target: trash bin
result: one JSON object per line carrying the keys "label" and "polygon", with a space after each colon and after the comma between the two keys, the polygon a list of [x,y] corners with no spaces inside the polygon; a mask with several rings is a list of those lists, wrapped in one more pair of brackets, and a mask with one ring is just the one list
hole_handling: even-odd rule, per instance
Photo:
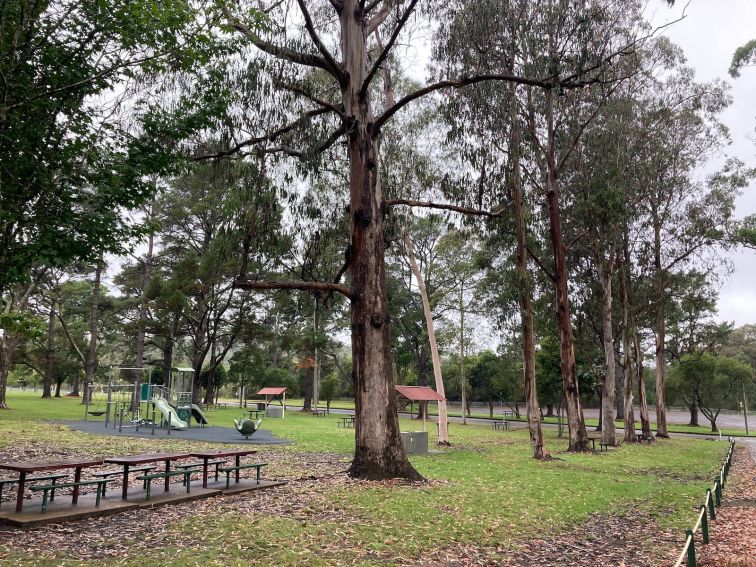
{"label": "trash bin", "polygon": [[409,454],[413,454],[428,453],[428,432],[400,432],[405,450]]}

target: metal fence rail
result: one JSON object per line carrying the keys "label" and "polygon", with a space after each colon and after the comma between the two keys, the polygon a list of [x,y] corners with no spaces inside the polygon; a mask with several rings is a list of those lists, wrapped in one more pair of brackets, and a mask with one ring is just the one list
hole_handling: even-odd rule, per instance
{"label": "metal fence rail", "polygon": [[685,530],[686,539],[683,549],[673,567],[680,567],[685,563],[689,567],[696,567],[695,536],[700,528],[702,544],[709,544],[709,530],[708,521],[716,519],[716,507],[721,506],[722,494],[729,472],[734,451],[735,442],[732,438],[728,438],[729,444],[729,449],[712,487],[707,489],[705,501],[700,507],[696,523],[693,528]]}

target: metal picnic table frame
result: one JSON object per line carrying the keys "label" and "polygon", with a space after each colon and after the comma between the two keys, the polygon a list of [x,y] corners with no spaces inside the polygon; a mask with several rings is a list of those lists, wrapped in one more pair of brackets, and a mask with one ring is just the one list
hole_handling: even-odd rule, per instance
{"label": "metal picnic table frame", "polygon": [[[14,471],[19,473],[17,497],[15,511],[20,512],[22,511],[26,478],[27,473],[31,473],[50,470],[58,470],[70,468],[74,468],[74,483],[79,483],[81,480],[81,472],[83,468],[101,465],[104,461],[101,459],[85,458],[87,459],[75,459],[59,461],[43,462],[39,461],[33,462],[16,462],[0,463],[0,469]],[[78,503],[79,490],[79,486],[73,486],[72,504]]]}
{"label": "metal picnic table frame", "polygon": [[[235,457],[235,466],[240,467],[240,457],[257,453],[257,450],[242,449],[244,450],[227,449],[229,450],[217,450],[193,452],[189,454],[189,456],[203,460],[203,469],[202,484],[203,488],[207,488],[208,470],[208,461],[215,459],[226,457]],[[236,478],[236,482],[238,483],[240,479],[240,472],[238,468],[235,472]]]}
{"label": "metal picnic table frame", "polygon": [[[129,467],[155,462],[163,461],[165,464],[164,472],[170,472],[170,462],[190,457],[189,453],[154,453],[152,454],[143,454],[119,457],[113,457],[104,459],[105,463],[120,465],[124,467],[122,479],[122,499],[126,501],[128,494],[129,472]],[[166,475],[165,482],[165,492],[169,491],[170,487],[170,477]]]}

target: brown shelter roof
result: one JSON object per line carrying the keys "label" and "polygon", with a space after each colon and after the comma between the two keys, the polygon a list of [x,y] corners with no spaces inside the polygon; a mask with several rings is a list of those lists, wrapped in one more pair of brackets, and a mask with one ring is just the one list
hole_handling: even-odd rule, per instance
{"label": "brown shelter roof", "polygon": [[266,387],[261,389],[257,393],[257,395],[279,395],[283,393],[286,389],[286,387]]}
{"label": "brown shelter roof", "polygon": [[413,401],[442,401],[446,399],[440,395],[430,387],[422,386],[412,386],[396,385],[395,388],[397,392],[406,398]]}

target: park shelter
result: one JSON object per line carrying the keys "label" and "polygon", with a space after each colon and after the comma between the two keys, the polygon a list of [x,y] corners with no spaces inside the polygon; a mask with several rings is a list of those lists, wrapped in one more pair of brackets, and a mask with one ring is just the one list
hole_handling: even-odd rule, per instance
{"label": "park shelter", "polygon": [[[397,393],[413,402],[416,401],[420,402],[425,401],[443,401],[446,399],[430,387],[424,386],[417,386],[395,385],[395,389]],[[423,412],[423,431],[426,431],[425,415]]]}
{"label": "park shelter", "polygon": [[284,417],[285,411],[285,399],[286,387],[265,387],[261,389],[255,394],[265,396],[265,410],[269,404],[274,401],[280,396],[282,397],[278,400],[282,407],[282,417]]}

